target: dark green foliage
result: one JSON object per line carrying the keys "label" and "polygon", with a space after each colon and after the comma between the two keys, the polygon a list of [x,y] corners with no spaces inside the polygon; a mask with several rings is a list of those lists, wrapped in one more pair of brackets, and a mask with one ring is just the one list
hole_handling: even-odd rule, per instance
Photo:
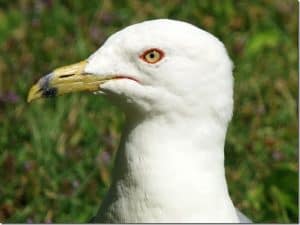
{"label": "dark green foliage", "polygon": [[297,38],[298,5],[296,0],[208,0],[140,1],[136,0],[118,1],[86,1],[24,0],[8,1],[0,0],[0,222],[87,222],[96,211],[106,191],[110,181],[111,160],[118,145],[123,119],[122,114],[103,98],[87,94],[63,96],[57,99],[40,100],[28,105],[26,101],[27,91],[36,79],[57,67],[84,59],[97,49],[109,35],[130,24],[145,20],[164,17],[188,21],[214,34],[224,42],[235,64],[235,112],[229,128],[225,149],[228,184],[234,203],[247,215],[256,222],[298,222],[298,128],[297,109],[298,61]]}

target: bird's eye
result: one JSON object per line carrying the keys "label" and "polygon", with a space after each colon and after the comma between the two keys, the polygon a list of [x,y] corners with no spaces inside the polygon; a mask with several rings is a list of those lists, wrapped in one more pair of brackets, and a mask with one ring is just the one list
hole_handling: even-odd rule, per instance
{"label": "bird's eye", "polygon": [[146,51],[139,57],[143,60],[148,63],[154,64],[155,63],[159,61],[164,57],[164,53],[161,50],[157,49],[150,49]]}

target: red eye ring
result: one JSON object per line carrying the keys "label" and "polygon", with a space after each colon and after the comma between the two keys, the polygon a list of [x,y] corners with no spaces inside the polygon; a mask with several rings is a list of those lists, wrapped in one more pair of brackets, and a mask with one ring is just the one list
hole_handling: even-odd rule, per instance
{"label": "red eye ring", "polygon": [[161,60],[164,56],[165,55],[163,51],[159,49],[155,48],[150,48],[152,49],[149,49],[144,52],[140,56],[141,59],[146,62],[152,64],[156,63]]}

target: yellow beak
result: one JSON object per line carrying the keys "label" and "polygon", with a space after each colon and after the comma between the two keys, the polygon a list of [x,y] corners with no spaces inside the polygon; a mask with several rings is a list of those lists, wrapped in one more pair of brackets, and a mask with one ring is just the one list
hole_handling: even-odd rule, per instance
{"label": "yellow beak", "polygon": [[98,91],[101,84],[113,77],[106,77],[85,73],[84,69],[88,61],[81,61],[81,62],[67,66],[61,67],[55,70],[51,73],[43,77],[35,84],[31,88],[28,95],[27,101],[30,102],[36,99],[44,97],[52,97],[65,94],[67,93],[85,91],[93,92]]}

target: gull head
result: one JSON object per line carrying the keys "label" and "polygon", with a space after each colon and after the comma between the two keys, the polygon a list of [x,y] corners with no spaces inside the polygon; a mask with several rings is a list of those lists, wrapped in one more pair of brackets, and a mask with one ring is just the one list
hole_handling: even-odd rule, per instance
{"label": "gull head", "polygon": [[122,108],[126,113],[161,114],[175,112],[192,116],[212,115],[226,123],[230,120],[233,106],[233,87],[232,64],[224,46],[218,39],[211,34],[188,23],[184,22],[166,19],[157,19],[135,24],[125,28],[109,37],[101,47],[87,59],[72,65],[58,68],[51,73],[41,78],[31,89],[28,96],[28,101],[43,97],[51,97],[71,92],[88,91],[105,95]]}

